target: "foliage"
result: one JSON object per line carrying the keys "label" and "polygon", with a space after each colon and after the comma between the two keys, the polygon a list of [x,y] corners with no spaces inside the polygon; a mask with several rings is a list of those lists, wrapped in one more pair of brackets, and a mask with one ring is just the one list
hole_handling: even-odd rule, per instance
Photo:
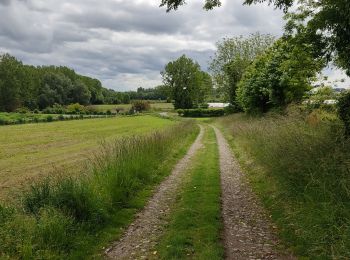
{"label": "foliage", "polygon": [[340,96],[337,106],[338,106],[338,110],[339,118],[343,121],[345,128],[345,132],[347,136],[350,136],[350,91],[348,91],[346,92]]}
{"label": "foliage", "polygon": [[[289,13],[286,17],[288,21],[286,28],[288,34],[294,34],[298,36],[302,35],[305,39],[305,41],[312,43],[319,49],[319,54],[325,56],[328,60],[332,60],[340,67],[346,70],[347,74],[350,75],[350,54],[349,50],[350,42],[350,21],[349,23],[350,8],[349,1],[345,0],[324,0],[320,1],[316,0],[299,1],[300,4],[298,9],[294,12]],[[293,3],[297,1],[289,1]]]}
{"label": "foliage", "polygon": [[200,108],[196,109],[178,109],[177,111],[179,115],[186,117],[216,117],[223,116],[225,113],[224,109],[209,109]]}
{"label": "foliage", "polygon": [[183,108],[188,109],[200,103],[203,103],[206,97],[209,93],[212,87],[211,77],[206,73],[201,70],[199,64],[195,62],[191,59],[184,55],[176,60],[168,63],[165,67],[164,71],[161,72],[163,79],[164,84],[170,88],[171,92],[171,96],[174,101],[174,105],[176,109]]}
{"label": "foliage", "polygon": [[[173,164],[177,161],[179,149],[185,151],[188,145],[193,139],[198,131],[193,123],[186,122],[166,130],[143,136],[139,136],[120,139],[105,146],[95,161],[94,170],[76,177],[63,178],[55,180],[47,179],[33,185],[31,190],[24,195],[23,204],[24,212],[19,209],[12,213],[0,206],[0,257],[5,258],[50,258],[61,259],[73,258],[77,250],[83,259],[93,250],[86,240],[94,243],[104,235],[105,228],[109,226],[110,221],[119,228],[127,223],[117,217],[125,215],[129,221],[137,209],[145,204],[146,198],[142,199],[141,205],[135,205],[135,199],[140,195],[150,194],[147,189],[151,189],[170,172],[171,168],[162,163],[167,160]],[[115,229],[113,231],[115,237]]]}
{"label": "foliage", "polygon": [[6,111],[8,112],[13,111],[20,106],[20,81],[23,76],[21,72],[22,63],[18,61],[13,57],[7,54],[3,54],[5,55],[0,56],[0,111]]}
{"label": "foliage", "polygon": [[270,35],[262,35],[259,33],[255,33],[246,38],[242,36],[231,38],[225,38],[221,41],[217,43],[217,50],[210,63],[210,67],[209,68],[212,74],[216,88],[220,89],[225,95],[227,100],[229,100],[232,105],[237,106],[236,97],[236,93],[237,85],[248,66],[260,55],[274,43],[274,37]]}
{"label": "foliage", "polygon": [[302,98],[307,90],[311,89],[311,82],[316,79],[316,74],[323,68],[324,62],[322,59],[315,59],[312,54],[312,45],[300,44],[293,41],[293,38],[281,38],[263,55],[260,56],[247,70],[238,86],[237,93],[237,98],[244,111],[251,113],[258,113],[265,112],[272,107],[283,107],[292,102],[299,102]]}
{"label": "foliage", "polygon": [[303,259],[346,259],[350,257],[350,209],[349,200],[350,178],[349,173],[350,169],[349,160],[350,152],[348,148],[350,144],[342,135],[343,127],[340,121],[333,115],[328,115],[332,120],[327,119],[324,115],[324,110],[312,115],[302,114],[299,108],[295,111],[291,111],[285,116],[270,114],[263,117],[250,117],[240,114],[220,119],[231,138],[233,148],[240,160],[255,191],[263,201],[274,221],[278,226],[280,236],[297,257]]}
{"label": "foliage", "polygon": [[149,102],[148,101],[138,100],[139,101],[134,101],[132,104],[131,110],[133,110],[137,112],[141,112],[149,110],[150,108],[151,107]]}

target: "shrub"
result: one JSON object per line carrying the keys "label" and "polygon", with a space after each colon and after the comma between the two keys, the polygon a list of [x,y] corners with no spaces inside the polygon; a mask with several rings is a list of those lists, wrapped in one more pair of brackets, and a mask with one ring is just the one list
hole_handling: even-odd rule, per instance
{"label": "shrub", "polygon": [[14,112],[23,114],[30,113],[31,112],[29,108],[25,107],[21,107],[15,110],[17,111]]}
{"label": "shrub", "polygon": [[348,136],[350,136],[350,91],[345,92],[347,93],[342,94],[337,105],[338,107],[338,112],[339,118],[343,121],[345,128],[345,134]]}
{"label": "shrub", "polygon": [[43,113],[48,114],[62,114],[66,113],[66,109],[61,105],[56,103],[51,107],[48,107],[43,110]]}
{"label": "shrub", "polygon": [[79,104],[80,103],[74,103],[76,104],[71,104],[67,106],[67,113],[72,114],[76,114],[85,113],[85,108],[84,106]]}
{"label": "shrub", "polygon": [[47,123],[48,122],[52,122],[53,121],[53,117],[50,115],[49,114],[46,118]]}
{"label": "shrub", "polygon": [[85,109],[87,114],[93,114],[91,115],[98,114],[98,110],[93,106],[89,106],[85,107]]}
{"label": "shrub", "polygon": [[62,114],[58,116],[58,120],[62,120],[61,121],[65,120],[65,118]]}
{"label": "shrub", "polygon": [[35,114],[39,114],[40,111],[38,109],[34,109],[33,113]]}
{"label": "shrub", "polygon": [[185,117],[216,117],[223,116],[225,113],[224,109],[204,109],[198,108],[200,109],[181,109],[177,110],[178,114]]}
{"label": "shrub", "polygon": [[110,110],[107,110],[106,113],[106,115],[111,115],[112,114]]}
{"label": "shrub", "polygon": [[150,103],[147,101],[139,100],[132,102],[132,106],[131,110],[135,110],[133,111],[139,112],[146,111],[150,109]]}

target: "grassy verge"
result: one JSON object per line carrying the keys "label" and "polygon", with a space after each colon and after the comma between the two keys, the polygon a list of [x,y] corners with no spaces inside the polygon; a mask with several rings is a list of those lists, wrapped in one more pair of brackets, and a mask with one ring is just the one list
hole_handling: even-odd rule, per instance
{"label": "grassy verge", "polygon": [[94,170],[78,176],[69,178],[65,177],[53,180],[47,179],[33,185],[31,191],[24,195],[21,208],[0,207],[0,258],[21,258],[28,259],[49,258],[82,259],[102,251],[102,245],[120,236],[120,228],[130,223],[136,211],[144,205],[156,184],[169,174],[172,167],[180,157],[184,155],[187,149],[196,136],[198,130],[193,123],[186,122],[165,130],[146,135],[124,138],[105,146],[95,160]]}
{"label": "grassy verge", "polygon": [[254,189],[270,212],[279,229],[281,238],[298,256],[313,259],[348,259],[350,255],[350,160],[350,141],[342,137],[342,127],[334,117],[315,112],[310,115],[291,114],[286,116],[276,115],[271,115],[260,118],[250,118],[243,115],[234,115],[217,121],[225,131],[235,152],[246,172]]}
{"label": "grassy verge", "polygon": [[178,199],[170,218],[170,222],[158,247],[159,257],[163,259],[222,259],[223,254],[223,250],[219,240],[221,227],[220,210],[220,184],[219,163],[218,150],[213,129],[208,127],[204,139],[205,148],[200,150],[192,162],[193,166],[188,173],[180,194],[178,195]]}

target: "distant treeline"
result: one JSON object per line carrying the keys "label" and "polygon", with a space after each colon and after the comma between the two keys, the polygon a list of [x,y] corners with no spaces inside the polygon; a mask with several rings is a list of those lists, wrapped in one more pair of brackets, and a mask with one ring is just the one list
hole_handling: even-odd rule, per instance
{"label": "distant treeline", "polygon": [[0,111],[12,112],[21,107],[26,107],[32,110],[37,109],[42,109],[53,106],[56,103],[62,105],[67,105],[73,103],[78,103],[83,105],[100,104],[112,104],[129,103],[133,99],[160,99],[165,100],[167,96],[162,86],[152,89],[147,89],[139,88],[138,91],[118,92],[110,89],[104,88],[99,80],[78,74],[73,70],[64,66],[37,66],[25,65],[14,57],[8,54],[0,55]]}

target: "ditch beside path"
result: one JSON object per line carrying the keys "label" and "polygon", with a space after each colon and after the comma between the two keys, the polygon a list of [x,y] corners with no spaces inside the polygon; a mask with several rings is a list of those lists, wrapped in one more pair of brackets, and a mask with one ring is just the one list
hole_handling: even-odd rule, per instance
{"label": "ditch beside path", "polygon": [[295,259],[294,257],[275,251],[278,245],[278,241],[272,224],[256,197],[246,182],[236,159],[233,155],[228,143],[219,129],[213,126],[215,131],[219,148],[222,197],[222,216],[224,224],[223,239],[226,259]]}
{"label": "ditch beside path", "polygon": [[196,153],[203,145],[202,140],[204,133],[204,128],[200,125],[200,133],[184,157],[180,160],[172,171],[171,175],[164,181],[160,184],[155,193],[146,206],[141,212],[137,214],[135,221],[128,227],[122,238],[106,250],[106,257],[113,259],[144,259],[148,258],[151,251],[155,246],[159,240],[166,225],[171,206],[176,202],[176,192],[180,186],[182,177],[186,172],[191,163],[191,160]]}

